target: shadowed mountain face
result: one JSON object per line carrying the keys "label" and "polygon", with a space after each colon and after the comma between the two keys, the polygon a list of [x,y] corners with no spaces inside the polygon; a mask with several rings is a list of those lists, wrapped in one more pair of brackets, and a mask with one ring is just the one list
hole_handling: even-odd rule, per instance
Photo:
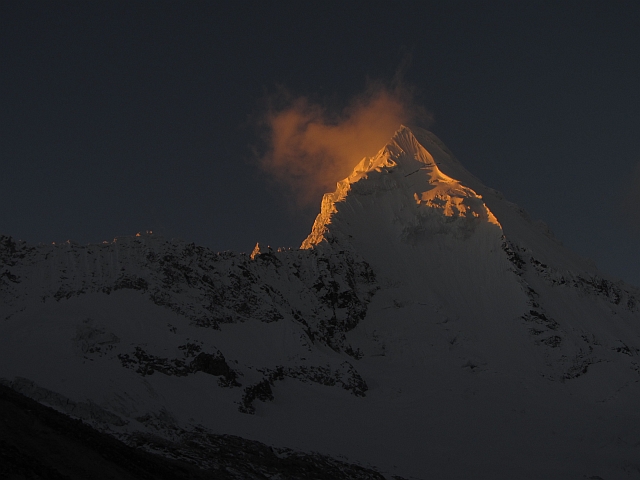
{"label": "shadowed mountain face", "polygon": [[[383,476],[401,475],[414,478],[559,478],[640,475],[640,419],[634,402],[640,393],[639,289],[611,280],[562,246],[543,225],[532,222],[522,210],[472,176],[431,132],[403,127],[376,156],[363,159],[352,174],[326,195],[311,233],[300,249],[257,249],[250,255],[219,252],[151,235],[121,238],[102,245],[33,246],[0,237],[0,376],[10,388],[82,421],[128,444],[209,470],[225,465],[213,452],[249,451],[270,458],[268,444],[278,459],[302,458],[342,472],[330,478],[374,478],[372,467]],[[368,470],[330,460],[339,456]],[[283,477],[285,465],[273,459]],[[319,454],[297,454],[287,448]]]}

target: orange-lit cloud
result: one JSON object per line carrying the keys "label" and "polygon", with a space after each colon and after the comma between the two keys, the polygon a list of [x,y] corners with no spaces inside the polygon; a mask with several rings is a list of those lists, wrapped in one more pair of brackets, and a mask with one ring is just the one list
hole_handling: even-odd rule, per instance
{"label": "orange-lit cloud", "polygon": [[401,124],[409,124],[418,120],[423,121],[427,118],[423,109],[413,106],[411,93],[407,89],[398,87],[392,89],[378,84],[369,87],[365,93],[351,100],[346,108],[336,112],[311,101],[305,97],[294,98],[287,94],[280,108],[271,105],[263,118],[263,124],[266,128],[268,147],[267,153],[260,159],[264,169],[291,189],[302,204],[316,202],[320,194],[335,190],[336,182],[346,177],[363,157],[375,155],[388,141]]}

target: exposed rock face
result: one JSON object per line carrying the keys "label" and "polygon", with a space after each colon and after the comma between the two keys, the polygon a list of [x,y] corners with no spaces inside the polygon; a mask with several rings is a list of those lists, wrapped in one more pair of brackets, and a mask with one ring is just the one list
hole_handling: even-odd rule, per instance
{"label": "exposed rock face", "polygon": [[[109,295],[126,290],[139,292],[152,303],[177,314],[192,326],[220,330],[221,325],[248,322],[292,322],[299,332],[298,344],[306,350],[318,342],[337,352],[344,352],[357,359],[358,351],[346,342],[345,333],[351,330],[365,317],[368,303],[378,287],[374,273],[365,261],[352,252],[329,252],[290,250],[255,254],[253,258],[228,252],[218,254],[192,244],[177,243],[146,235],[116,239],[110,244],[82,246],[72,245],[31,247],[7,237],[0,237],[0,253],[5,260],[3,277],[12,283],[0,286],[5,305],[4,318],[8,320],[26,308],[36,298],[44,304],[95,294]],[[77,326],[73,342],[77,354],[89,361],[113,352],[124,366],[145,377],[156,372],[166,375],[184,376],[201,372],[220,377],[220,385],[229,387],[240,386],[237,372],[229,366],[222,351],[216,348],[209,354],[198,341],[175,346],[183,353],[174,359],[154,354],[144,346],[125,347],[118,336],[88,317]],[[330,363],[317,365],[303,363],[293,368],[280,366],[279,375],[316,382],[319,371],[331,371]],[[362,381],[357,395],[365,395],[366,383]],[[167,325],[167,332],[176,332],[176,326]],[[261,371],[271,366],[251,365]],[[355,369],[348,361],[341,360],[341,364]],[[14,275],[13,271],[20,272],[21,278]]]}
{"label": "exposed rock face", "polygon": [[[15,307],[4,310],[6,320],[20,311],[34,296],[43,303],[94,293],[110,294],[120,290],[131,290],[143,292],[153,303],[167,308],[190,320],[193,325],[219,329],[221,324],[258,320],[267,323],[290,318],[304,326],[312,340],[319,339],[337,350],[345,348],[343,334],[353,328],[366,314],[367,303],[378,288],[373,271],[365,261],[353,252],[329,252],[289,250],[259,254],[252,259],[246,255],[229,252],[218,254],[202,247],[147,236],[119,238],[108,244],[83,246],[72,245],[31,247],[3,235],[0,239],[0,253],[4,261],[0,294],[7,306],[15,302]],[[26,291],[32,297],[26,300]]]}

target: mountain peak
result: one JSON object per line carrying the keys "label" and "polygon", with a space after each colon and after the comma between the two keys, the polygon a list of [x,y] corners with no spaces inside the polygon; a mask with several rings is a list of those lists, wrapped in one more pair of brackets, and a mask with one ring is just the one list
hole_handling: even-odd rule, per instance
{"label": "mountain peak", "polygon": [[[445,224],[461,218],[463,224],[482,219],[500,228],[499,222],[482,201],[482,197],[470,188],[442,172],[439,167],[440,163],[418,139],[409,127],[402,125],[387,144],[375,156],[363,158],[348,177],[338,183],[335,191],[323,197],[320,213],[317,217],[311,233],[303,243],[301,248],[312,248],[324,241],[345,234],[349,237],[354,237],[352,216],[356,210],[360,210],[368,206],[379,211],[386,209],[381,204],[383,197],[387,207],[394,205],[398,211],[390,221],[398,223],[403,217],[409,225],[425,215],[427,208],[448,219]],[[343,222],[343,228],[336,225],[341,223],[336,215],[350,217]],[[386,220],[380,216],[373,224]],[[349,203],[348,198],[358,199]],[[423,131],[430,136],[435,137],[429,132]],[[463,230],[470,230],[468,224]]]}
{"label": "mountain peak", "polygon": [[[295,477],[294,463],[309,473],[309,462],[328,467],[317,478],[425,478],[425,464],[435,478],[473,478],[480,470],[490,477],[517,478],[524,465],[534,478],[622,478],[637,464],[637,409],[640,344],[640,291],[598,276],[527,218],[523,211],[472,176],[431,132],[402,127],[376,155],[365,159],[327,196],[304,250],[255,247],[251,255],[215,252],[197,245],[146,234],[83,247],[70,243],[33,247],[0,235],[0,382],[142,449],[189,461],[214,473],[232,463],[230,478],[246,478],[249,472]],[[330,456],[380,467],[384,476],[330,461]],[[303,456],[284,447],[293,446],[303,451],[321,453]],[[249,449],[261,455],[235,455]]]}

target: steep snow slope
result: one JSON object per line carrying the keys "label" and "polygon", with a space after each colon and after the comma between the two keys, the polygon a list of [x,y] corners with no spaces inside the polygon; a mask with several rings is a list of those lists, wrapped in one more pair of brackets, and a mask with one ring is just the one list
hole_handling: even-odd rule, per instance
{"label": "steep snow slope", "polygon": [[[14,388],[130,442],[206,465],[207,433],[228,433],[278,446],[314,451],[377,467],[386,474],[425,478],[640,478],[640,420],[636,405],[640,389],[638,289],[610,280],[564,247],[520,210],[468,173],[432,133],[403,127],[374,158],[366,158],[323,201],[320,213],[301,250],[255,251],[252,255],[221,253],[147,234],[95,246],[30,246],[1,238],[0,376]],[[158,437],[176,443],[159,448]],[[189,451],[186,442],[203,447]]]}

